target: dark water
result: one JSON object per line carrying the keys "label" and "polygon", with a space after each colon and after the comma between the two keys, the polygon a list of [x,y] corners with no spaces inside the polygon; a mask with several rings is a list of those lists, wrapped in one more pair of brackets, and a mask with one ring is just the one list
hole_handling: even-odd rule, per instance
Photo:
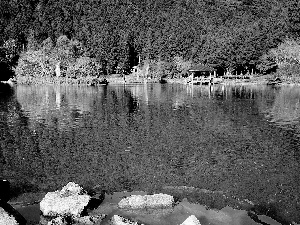
{"label": "dark water", "polygon": [[71,180],[87,188],[97,186],[109,191],[136,190],[150,191],[159,189],[165,186],[190,186],[215,191],[221,191],[236,198],[249,200],[256,204],[272,204],[281,216],[300,223],[300,177],[299,173],[300,151],[300,87],[288,87],[274,88],[263,86],[219,86],[209,87],[178,85],[165,85],[156,84],[150,85],[87,87],[57,86],[17,86],[8,94],[0,93],[0,175],[12,182],[12,197],[25,193],[45,192],[59,189]]}

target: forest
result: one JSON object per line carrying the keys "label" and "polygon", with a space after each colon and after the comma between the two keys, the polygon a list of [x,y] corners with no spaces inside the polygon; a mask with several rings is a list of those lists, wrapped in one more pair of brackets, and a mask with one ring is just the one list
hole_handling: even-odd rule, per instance
{"label": "forest", "polygon": [[279,70],[288,76],[295,76],[300,69],[300,4],[298,0],[149,0],[143,1],[129,0],[1,0],[0,11],[0,61],[11,65],[17,76],[53,76],[56,64],[61,67],[64,75],[69,77],[109,75],[117,73],[129,74],[133,66],[138,66],[144,69],[146,75],[157,76],[166,75],[170,77],[180,76],[190,66],[196,64],[204,64],[213,66],[221,73],[228,72],[265,74]]}

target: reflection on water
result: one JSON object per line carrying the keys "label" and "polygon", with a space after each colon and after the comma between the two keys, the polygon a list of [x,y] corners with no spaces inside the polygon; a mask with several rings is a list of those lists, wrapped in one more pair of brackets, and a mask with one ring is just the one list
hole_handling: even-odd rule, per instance
{"label": "reflection on water", "polygon": [[300,88],[287,88],[275,89],[263,86],[208,86],[162,85],[145,85],[88,87],[56,86],[18,86],[13,94],[9,98],[1,99],[1,148],[6,167],[1,171],[3,176],[13,180],[16,191],[27,192],[56,190],[72,180],[88,188],[99,184],[102,188],[110,191],[135,190],[150,190],[159,189],[163,186],[191,186],[212,190],[218,190],[241,199],[248,199],[256,203],[274,204],[279,210],[279,214],[300,221],[299,212],[299,130],[298,109]]}
{"label": "reflection on water", "polygon": [[[274,102],[268,107],[262,107],[263,112],[264,112],[267,119],[271,122],[273,122],[281,126],[286,127],[295,125],[296,127],[299,123],[300,113],[300,88],[296,87],[285,87],[287,88],[283,88],[276,90],[277,89],[274,90],[275,94]],[[266,98],[265,101],[270,101],[270,99]]]}

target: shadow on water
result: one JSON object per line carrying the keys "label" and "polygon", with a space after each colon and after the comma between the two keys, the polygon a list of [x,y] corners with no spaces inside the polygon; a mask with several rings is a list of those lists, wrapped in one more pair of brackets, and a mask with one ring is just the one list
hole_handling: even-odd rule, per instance
{"label": "shadow on water", "polygon": [[0,76],[0,81],[6,81],[10,79],[12,77],[13,77],[14,74],[9,64],[8,64],[4,62],[0,62],[0,69],[1,73]]}
{"label": "shadow on water", "polygon": [[[0,114],[1,116],[1,130],[0,135],[2,136],[0,140],[2,141],[7,139],[6,135],[5,137],[5,132],[8,132],[9,130],[7,123],[7,119],[5,117],[6,113],[4,112],[8,112],[8,110],[7,101],[8,103],[10,99],[13,96],[14,92],[10,85],[6,84],[0,83],[0,109],[2,113]],[[0,173],[2,177],[3,175],[3,170],[6,164],[6,160],[3,153],[3,144],[1,144],[0,147]]]}
{"label": "shadow on water", "polygon": [[30,192],[34,192],[38,191],[37,185],[35,183],[28,180],[24,176],[24,165],[27,170],[26,173],[32,175],[38,173],[41,171],[39,162],[29,160],[33,157],[39,158],[39,148],[31,132],[28,128],[28,118],[24,116],[20,105],[16,99],[14,89],[8,84],[0,83],[0,130],[1,128],[0,137],[0,152],[1,156],[0,165],[0,176],[2,179],[6,179],[10,181],[10,192],[7,194],[10,199],[18,196],[23,193]]}

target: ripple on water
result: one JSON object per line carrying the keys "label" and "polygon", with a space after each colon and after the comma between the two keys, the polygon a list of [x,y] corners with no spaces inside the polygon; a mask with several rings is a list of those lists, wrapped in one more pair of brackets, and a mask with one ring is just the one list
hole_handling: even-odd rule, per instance
{"label": "ripple on water", "polygon": [[[299,195],[299,108],[299,89],[288,89],[282,88],[274,90],[269,88],[239,86],[189,87],[182,85],[149,85],[109,86],[97,88],[62,86],[18,86],[16,90],[0,102],[1,140],[1,159],[0,170],[3,175],[16,181],[14,184],[18,193],[55,190],[71,181],[87,186],[99,184],[105,189],[113,191],[132,190],[146,190],[158,188],[164,185],[192,186],[209,190],[219,190],[241,199],[248,199],[257,204],[274,203],[280,214],[300,221],[297,199]],[[281,126],[277,121],[290,121],[292,125]],[[217,204],[212,200],[206,199],[213,204]]]}

